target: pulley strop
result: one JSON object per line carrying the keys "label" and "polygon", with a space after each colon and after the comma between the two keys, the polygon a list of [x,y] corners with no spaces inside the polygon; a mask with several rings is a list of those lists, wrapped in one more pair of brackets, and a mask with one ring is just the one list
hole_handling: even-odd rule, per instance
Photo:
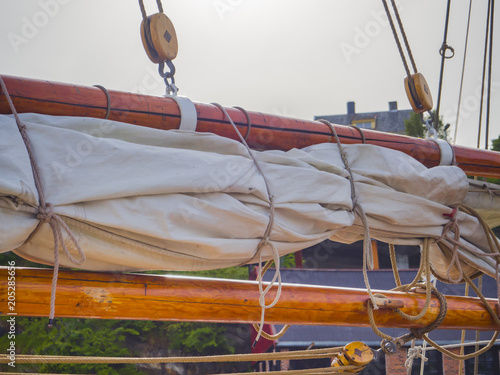
{"label": "pulley strop", "polygon": [[159,12],[148,16],[145,11],[143,0],[139,0],[143,17],[143,21],[141,23],[141,36],[143,45],[148,56],[151,61],[158,64],[173,60],[177,56],[178,50],[178,42],[174,26],[170,19],[163,13],[163,9],[160,0],[157,1]]}
{"label": "pulley strop", "polygon": [[392,5],[397,22],[409,57],[413,68],[414,74],[411,73],[402,47],[386,0],[382,0],[399,52],[407,75],[404,81],[405,90],[411,106],[414,112],[419,114],[431,110],[433,106],[432,96],[428,85],[422,74],[418,72],[404,29],[395,1],[396,0],[391,0]]}

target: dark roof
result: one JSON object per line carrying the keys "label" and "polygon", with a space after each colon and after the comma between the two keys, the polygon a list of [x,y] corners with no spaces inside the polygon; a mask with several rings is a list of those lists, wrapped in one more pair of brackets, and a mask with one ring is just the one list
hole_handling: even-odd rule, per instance
{"label": "dark roof", "polygon": [[353,121],[362,120],[366,120],[375,118],[376,122],[375,126],[375,130],[379,131],[395,133],[404,133],[405,131],[404,120],[408,119],[413,111],[411,110],[393,110],[391,111],[370,112],[364,113],[360,113],[337,115],[333,115],[315,116],[314,120],[323,119],[335,124],[344,125],[351,125]]}
{"label": "dark roof", "polygon": [[[283,337],[279,339],[277,346],[283,348],[306,347],[313,343],[315,347],[342,346],[351,341],[362,341],[371,346],[379,346],[381,339],[369,328],[357,327],[313,326],[292,326]],[[366,288],[361,270],[315,270],[281,269],[283,283],[295,283],[330,286],[358,288]],[[374,270],[369,272],[369,278],[372,289],[388,290],[395,287],[394,277],[391,270]],[[430,334],[431,338],[442,345],[460,342],[461,331],[445,330],[437,330]],[[465,285],[445,284],[437,281],[437,289],[446,295],[464,295]],[[486,297],[495,298],[497,290],[495,280],[489,277],[484,277],[483,284],[483,293]],[[402,283],[410,283],[416,274],[416,270],[401,270],[400,275]],[[382,330],[388,334],[394,337],[403,335],[409,331],[401,328]],[[481,340],[489,340],[492,332],[481,332]],[[265,275],[264,280],[272,278],[273,270],[269,270]],[[466,340],[474,340],[474,332],[468,332]],[[282,327],[278,326],[278,330]]]}

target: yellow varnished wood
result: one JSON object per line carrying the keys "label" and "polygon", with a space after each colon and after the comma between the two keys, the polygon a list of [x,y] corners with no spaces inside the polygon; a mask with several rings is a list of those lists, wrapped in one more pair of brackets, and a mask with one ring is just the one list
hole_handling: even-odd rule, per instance
{"label": "yellow varnished wood", "polygon": [[424,77],[421,73],[417,73],[405,78],[404,82],[405,88],[406,93],[411,105],[414,112],[418,113],[422,113],[431,110],[433,106],[433,101],[431,93],[428,85]]}
{"label": "yellow varnished wood", "polygon": [[143,20],[141,23],[141,38],[147,54],[151,61],[155,63],[159,63],[175,59],[178,52],[178,42],[174,26],[170,19],[163,13],[158,13],[149,16],[147,21]]}
{"label": "yellow varnished wood", "polygon": [[[261,312],[257,282],[198,278],[76,271],[60,270],[57,288],[56,317],[183,321],[193,321],[239,323],[254,323],[260,321]],[[366,307],[368,298],[366,290],[289,284],[284,284],[280,300],[275,307],[266,311],[266,323],[273,324],[334,325],[343,326],[370,326]],[[47,316],[49,312],[52,276],[52,269],[29,269],[17,268],[16,273],[16,299],[15,312],[19,316]],[[440,328],[451,329],[499,330],[479,299],[447,296],[448,304],[448,313]],[[374,312],[375,319],[379,327],[421,328],[434,321],[439,311],[439,302],[433,297],[428,313],[418,322],[408,322],[391,309],[380,309]],[[400,300],[404,303],[401,311],[415,316],[425,305],[425,295],[383,291],[390,300]],[[8,272],[6,267],[0,267],[0,314],[5,315],[12,311],[8,311]],[[269,294],[269,301],[276,297],[274,288]],[[494,308],[496,300],[488,300]]]}
{"label": "yellow varnished wood", "polygon": [[[335,359],[331,362],[331,367],[358,366],[365,366],[371,362],[374,358],[374,354],[370,347],[365,344],[361,342],[352,342],[347,344]],[[356,372],[357,370],[346,371],[349,372]]]}

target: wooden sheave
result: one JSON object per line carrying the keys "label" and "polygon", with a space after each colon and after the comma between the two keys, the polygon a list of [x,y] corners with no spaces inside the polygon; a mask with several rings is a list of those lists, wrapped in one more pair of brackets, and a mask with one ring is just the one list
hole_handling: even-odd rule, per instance
{"label": "wooden sheave", "polygon": [[[7,76],[2,76],[11,95],[18,112],[34,112],[53,115],[80,116],[103,118],[107,111],[108,102],[105,94],[101,89],[94,87],[87,87]],[[272,149],[288,150],[294,148],[301,148],[315,144],[334,141],[329,128],[324,124],[319,122],[287,118],[255,112],[249,112],[252,125],[248,140],[249,146],[257,150]],[[113,91],[109,90],[111,108],[108,119],[160,129],[178,129],[180,121],[179,107],[173,99]],[[375,131],[363,130],[367,143],[402,151],[418,160],[429,168],[440,164],[440,149],[434,141]],[[469,148],[460,146],[453,146],[457,164],[469,175],[500,178],[500,154],[496,152]],[[195,103],[198,116],[197,132],[210,132],[233,139],[239,139],[219,108],[214,105]],[[361,134],[351,127],[343,126],[334,126],[342,143],[361,143]],[[227,111],[244,136],[247,131],[247,120],[243,112],[230,107]],[[10,110],[3,94],[0,94],[0,114],[9,114]]]}
{"label": "wooden sheave", "polygon": [[[169,276],[85,272],[60,270],[57,289],[56,317],[152,320],[221,322],[232,323],[252,323],[260,321],[259,290],[256,282]],[[266,323],[279,324],[358,326],[369,326],[366,306],[368,298],[366,290],[358,289],[284,284],[279,302],[275,307],[266,311]],[[14,313],[18,316],[48,316],[52,277],[52,269],[39,269],[17,268],[15,278],[15,301],[14,310],[9,310],[8,298],[8,269],[3,266],[0,270],[0,312],[3,316]],[[440,329],[500,330],[478,298],[447,296],[448,311]],[[433,297],[428,313],[418,322],[410,322],[400,317],[392,308],[375,310],[374,315],[379,327],[422,328],[435,320],[439,311],[439,301]],[[421,311],[425,303],[425,294],[407,293],[383,291],[386,296],[405,313],[415,315]],[[489,303],[495,309],[499,301],[490,299]],[[267,298],[271,300],[276,296],[272,290]]]}

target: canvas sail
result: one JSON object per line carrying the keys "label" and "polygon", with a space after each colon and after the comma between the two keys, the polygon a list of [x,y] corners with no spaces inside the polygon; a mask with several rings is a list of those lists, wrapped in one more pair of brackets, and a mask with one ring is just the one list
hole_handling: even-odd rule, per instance
{"label": "canvas sail", "polygon": [[[179,270],[212,269],[257,262],[256,250],[269,222],[269,198],[262,175],[257,170],[245,146],[235,141],[208,133],[157,130],[106,120],[21,113],[38,164],[47,202],[53,203],[55,211],[71,229],[86,256],[86,260],[79,268],[98,271]],[[426,237],[439,238],[453,208],[468,200],[469,183],[463,171],[453,166],[427,168],[406,154],[370,145],[345,145],[345,149],[356,186],[357,201],[366,211],[372,238],[396,244],[421,244]],[[363,238],[363,227],[359,218],[354,212],[348,173],[342,161],[336,144],[325,143],[298,150],[253,152],[268,181],[275,201],[275,217],[270,239],[282,256],[328,239],[350,244]],[[27,153],[13,117],[2,114],[0,123],[0,252],[15,251],[18,255],[40,263],[53,264],[53,234],[48,224],[41,224],[37,216],[38,198]],[[463,265],[472,273],[479,271],[495,276],[495,259],[474,254],[490,251],[478,220],[460,211],[457,216],[462,242],[475,252],[459,251]],[[433,246],[436,273],[446,273],[447,255],[437,246]],[[493,210],[498,212],[499,196],[486,193],[484,200],[491,199]],[[60,266],[75,267],[65,256],[60,256]],[[271,250],[266,247],[261,250],[264,259],[272,258]],[[440,242],[441,246],[451,247],[450,243]],[[74,251],[73,245],[68,241],[69,251]]]}

